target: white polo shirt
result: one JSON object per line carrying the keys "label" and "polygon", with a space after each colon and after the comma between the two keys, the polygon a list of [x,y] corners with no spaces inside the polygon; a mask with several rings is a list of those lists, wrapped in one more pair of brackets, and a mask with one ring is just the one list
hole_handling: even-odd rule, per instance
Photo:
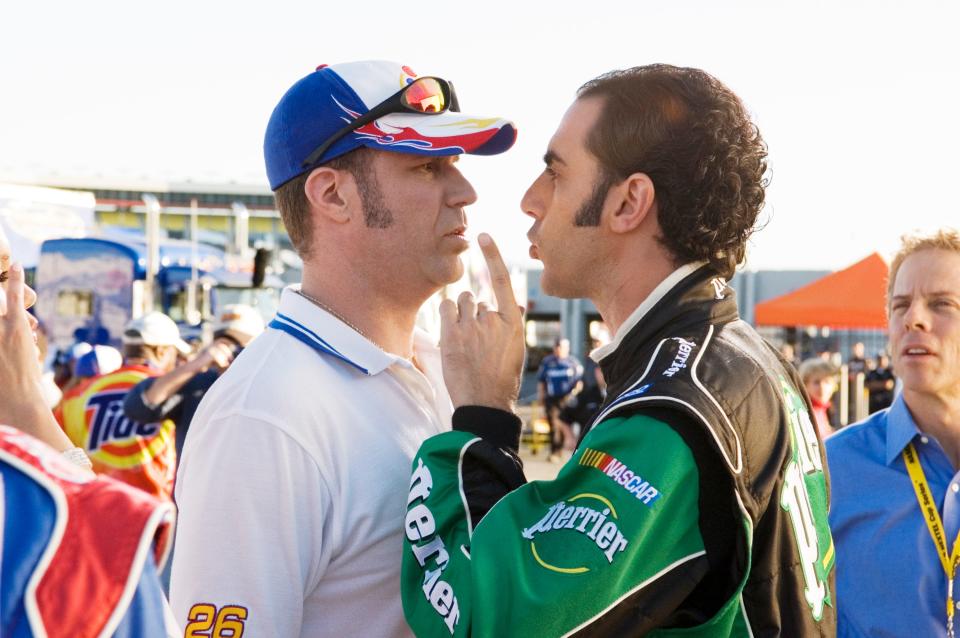
{"label": "white polo shirt", "polygon": [[170,595],[176,618],[186,631],[211,629],[219,623],[242,622],[244,635],[277,637],[410,636],[400,602],[401,531],[412,459],[424,439],[449,429],[452,407],[442,379],[440,352],[423,332],[415,336],[415,355],[426,375],[403,358],[386,353],[351,328],[288,288],[283,293],[278,314],[268,330],[252,342],[204,397],[191,424],[178,473],[175,494],[179,510]]}

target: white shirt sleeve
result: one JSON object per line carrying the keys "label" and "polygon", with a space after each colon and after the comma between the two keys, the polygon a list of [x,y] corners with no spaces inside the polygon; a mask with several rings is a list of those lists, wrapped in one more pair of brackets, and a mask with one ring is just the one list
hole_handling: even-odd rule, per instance
{"label": "white shirt sleeve", "polygon": [[330,495],[317,464],[293,438],[269,422],[250,416],[234,414],[192,426],[177,478],[176,495],[179,512],[173,558],[170,596],[175,618],[188,636],[191,629],[202,631],[215,627],[218,622],[242,622],[243,635],[291,637],[300,636],[304,599],[317,585],[330,558]]}

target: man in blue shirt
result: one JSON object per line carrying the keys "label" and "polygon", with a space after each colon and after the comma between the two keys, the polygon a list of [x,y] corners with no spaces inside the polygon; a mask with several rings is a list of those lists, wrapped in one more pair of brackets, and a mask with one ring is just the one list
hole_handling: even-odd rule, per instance
{"label": "man in blue shirt", "polygon": [[888,290],[889,337],[894,368],[904,387],[890,408],[836,434],[825,442],[832,484],[831,526],[837,549],[838,636],[952,636],[960,591],[955,579],[960,558],[960,542],[954,547],[960,533],[960,306],[960,232],[943,230],[933,235],[906,239],[891,265]]}
{"label": "man in blue shirt", "polygon": [[551,460],[559,460],[559,452],[569,440],[572,444],[573,434],[569,427],[560,423],[557,417],[567,398],[578,393],[582,385],[583,367],[577,359],[570,355],[570,341],[559,337],[555,342],[553,353],[542,360],[537,376],[538,382],[538,397],[544,408],[545,417],[550,425],[551,435]]}

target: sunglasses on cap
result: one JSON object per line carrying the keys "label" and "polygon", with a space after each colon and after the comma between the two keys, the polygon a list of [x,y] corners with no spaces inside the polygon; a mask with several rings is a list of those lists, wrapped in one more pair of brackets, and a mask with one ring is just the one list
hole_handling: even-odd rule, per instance
{"label": "sunglasses on cap", "polygon": [[448,111],[459,112],[459,104],[452,83],[439,77],[420,77],[370,110],[370,111],[354,120],[339,130],[309,154],[300,167],[307,168],[317,162],[332,145],[350,133],[386,115],[397,113],[411,113],[423,115],[436,115]]}

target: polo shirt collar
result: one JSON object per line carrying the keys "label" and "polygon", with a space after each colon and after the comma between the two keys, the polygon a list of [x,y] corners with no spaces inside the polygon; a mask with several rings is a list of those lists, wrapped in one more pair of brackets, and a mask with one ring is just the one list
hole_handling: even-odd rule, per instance
{"label": "polo shirt collar", "polygon": [[[268,327],[284,332],[300,341],[322,355],[335,358],[367,375],[379,374],[394,364],[410,367],[411,363],[402,357],[387,352],[332,314],[298,294],[300,284],[294,284],[283,289],[278,311]],[[423,339],[418,336],[415,340],[415,346],[423,347]]]}
{"label": "polo shirt collar", "polygon": [[904,401],[902,393],[899,393],[885,415],[886,421],[886,462],[889,467],[901,454],[904,448],[921,433]]}

